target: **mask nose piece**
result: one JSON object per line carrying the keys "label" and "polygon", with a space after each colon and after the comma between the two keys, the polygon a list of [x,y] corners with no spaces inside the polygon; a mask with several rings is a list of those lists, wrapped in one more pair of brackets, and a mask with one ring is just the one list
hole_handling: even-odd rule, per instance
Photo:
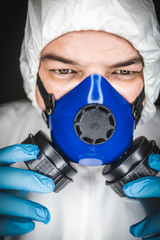
{"label": "mask nose piece", "polygon": [[95,102],[101,104],[103,103],[103,98],[101,82],[102,82],[102,76],[97,74],[92,74],[90,77],[90,81],[91,81],[90,85],[90,89],[88,95],[88,102],[89,104]]}

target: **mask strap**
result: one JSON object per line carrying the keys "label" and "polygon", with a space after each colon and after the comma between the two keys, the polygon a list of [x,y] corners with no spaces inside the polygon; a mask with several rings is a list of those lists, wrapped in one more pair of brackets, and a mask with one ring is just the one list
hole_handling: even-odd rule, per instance
{"label": "mask strap", "polygon": [[43,83],[40,78],[38,74],[37,76],[37,84],[41,95],[44,101],[45,107],[46,107],[46,111],[44,111],[43,110],[42,115],[44,119],[48,126],[48,116],[53,113],[55,105],[55,102],[53,94],[49,94],[46,90],[43,84]]}
{"label": "mask strap", "polygon": [[135,120],[135,126],[136,126],[140,119],[142,110],[143,110],[143,102],[145,98],[144,86],[143,88],[139,95],[133,103],[132,106],[132,115]]}

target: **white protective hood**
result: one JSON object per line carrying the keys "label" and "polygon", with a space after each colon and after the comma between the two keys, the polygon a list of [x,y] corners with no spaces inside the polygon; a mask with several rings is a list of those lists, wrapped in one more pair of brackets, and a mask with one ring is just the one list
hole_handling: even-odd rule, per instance
{"label": "white protective hood", "polygon": [[36,96],[35,91],[40,54],[44,47],[50,42],[60,36],[71,31],[90,30],[101,30],[115,34],[116,34],[130,41],[143,57],[145,66],[144,71],[145,87],[146,103],[142,114],[141,121],[143,122],[150,119],[154,115],[155,111],[154,103],[158,96],[160,87],[160,36],[159,27],[155,12],[154,6],[152,0],[29,0],[27,17],[24,40],[22,46],[20,61],[21,72],[24,80],[24,86],[27,96],[32,102],[34,106],[38,107],[36,100]]}

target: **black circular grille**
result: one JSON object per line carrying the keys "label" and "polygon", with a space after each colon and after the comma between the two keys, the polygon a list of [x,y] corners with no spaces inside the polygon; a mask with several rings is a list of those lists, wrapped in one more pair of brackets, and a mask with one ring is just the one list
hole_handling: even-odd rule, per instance
{"label": "black circular grille", "polygon": [[74,122],[74,125],[77,136],[83,141],[89,144],[95,145],[103,143],[107,141],[113,135],[115,128],[115,120],[113,114],[106,106],[98,104],[90,104],[81,108],[76,115]]}

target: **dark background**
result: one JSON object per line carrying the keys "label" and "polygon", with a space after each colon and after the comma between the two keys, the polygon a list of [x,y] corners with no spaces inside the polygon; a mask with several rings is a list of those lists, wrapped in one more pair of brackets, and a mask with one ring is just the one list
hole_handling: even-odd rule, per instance
{"label": "dark background", "polygon": [[[26,0],[21,0],[19,1],[3,1],[3,5],[1,7],[2,11],[0,24],[1,28],[0,30],[1,40],[1,50],[0,48],[1,56],[1,65],[0,98],[0,104],[5,102],[17,100],[22,98],[26,98],[26,95],[23,89],[23,83],[19,68],[19,58],[21,45],[24,33],[25,22],[26,18],[27,7],[28,1]],[[159,0],[154,0],[155,5],[158,19],[160,23],[160,11],[158,4]],[[160,105],[160,96],[156,104]]]}

